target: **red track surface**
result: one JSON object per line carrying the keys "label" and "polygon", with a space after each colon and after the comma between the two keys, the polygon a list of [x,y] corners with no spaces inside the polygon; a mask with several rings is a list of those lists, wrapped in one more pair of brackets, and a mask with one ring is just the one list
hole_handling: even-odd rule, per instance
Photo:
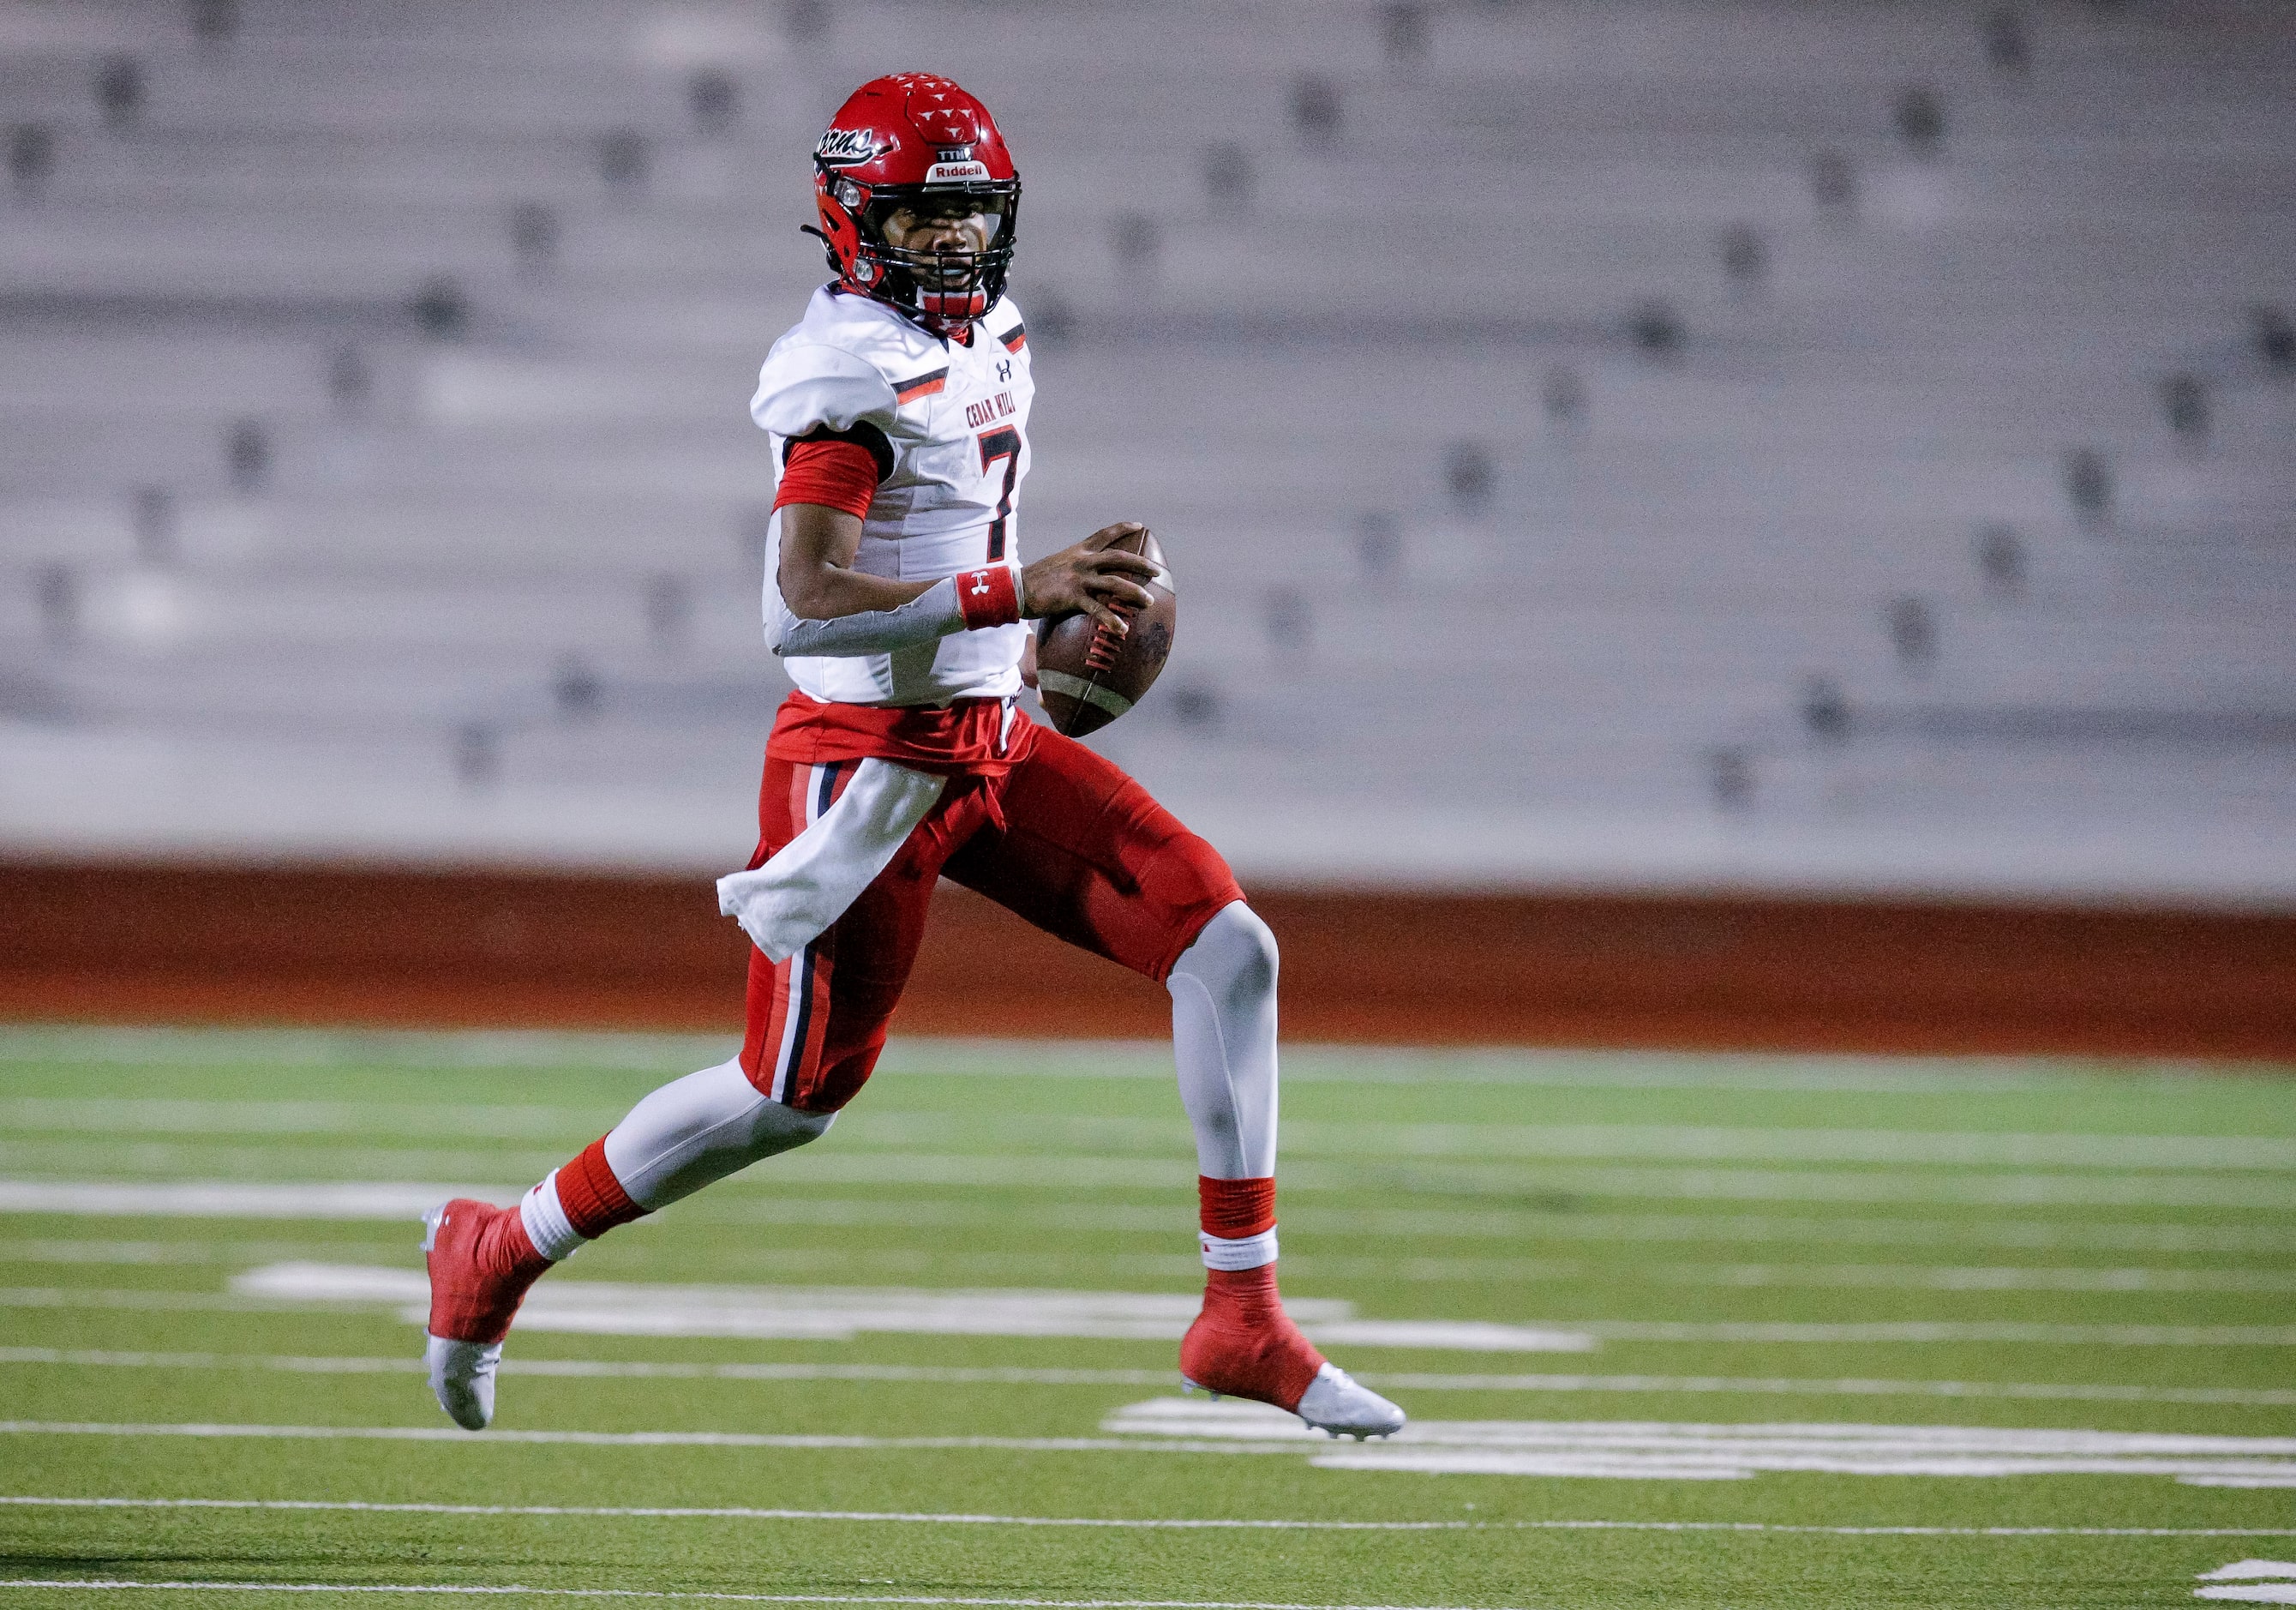
{"label": "red track surface", "polygon": [[[2296,915],[1658,895],[1448,895],[1267,890],[1253,896],[1283,946],[1283,1029],[1292,1039],[1948,1052],[2074,1051],[2296,1059]],[[0,1016],[17,1020],[738,1030],[746,941],[717,910],[708,879],[485,870],[89,865],[0,863]],[[1146,1037],[1168,1031],[1161,989],[1041,935],[979,898],[946,887],[896,1030],[914,1033]]]}

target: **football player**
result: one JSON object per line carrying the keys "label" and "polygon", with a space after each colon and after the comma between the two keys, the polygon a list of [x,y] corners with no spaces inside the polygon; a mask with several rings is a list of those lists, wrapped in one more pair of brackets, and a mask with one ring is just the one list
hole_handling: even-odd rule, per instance
{"label": "football player", "polygon": [[1221,858],[1105,758],[1029,720],[1018,707],[1033,619],[1082,612],[1120,633],[1157,567],[1110,545],[1141,530],[1120,523],[1031,563],[1022,563],[1016,500],[1029,469],[1032,359],[1021,311],[1004,292],[1021,189],[1012,157],[986,107],[947,78],[909,72],[866,83],[839,111],[815,152],[817,228],[834,275],[765,359],[750,413],[771,439],[779,479],[763,584],[766,637],[795,683],[766,746],[758,847],[748,870],[720,880],[720,905],[752,938],[745,1039],[737,1058],[666,1084],[508,1211],[456,1199],[428,1216],[428,1374],[441,1407],[465,1428],[490,1422],[501,1345],[528,1287],[586,1242],[762,1159],[818,1138],[869,1077],[917,949],[937,877],[974,889],[1048,932],[1168,985],[1180,1089],[1196,1138],[1206,1296],[1179,1351],[1184,1379],[1203,1389],[1275,1404],[1333,1433],[1387,1435],[1404,1413],[1324,1359],[1283,1311],[1275,1281],[1276,946]]}

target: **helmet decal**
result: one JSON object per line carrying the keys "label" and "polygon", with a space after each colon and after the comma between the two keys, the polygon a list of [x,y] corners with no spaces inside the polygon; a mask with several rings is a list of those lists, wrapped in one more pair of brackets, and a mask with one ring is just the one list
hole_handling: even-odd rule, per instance
{"label": "helmet decal", "polygon": [[878,155],[881,149],[869,130],[832,127],[824,133],[816,151],[816,160],[822,163],[835,165],[867,162]]}
{"label": "helmet decal", "polygon": [[[818,235],[825,244],[830,265],[845,288],[885,302],[941,334],[957,333],[987,313],[1002,295],[1016,235],[1020,177],[988,108],[951,80],[932,74],[902,73],[871,80],[848,98],[815,149]],[[886,235],[888,223],[905,209],[944,215],[952,204],[970,200],[989,225],[988,237],[977,250],[948,247],[944,235],[931,251],[896,243]]]}

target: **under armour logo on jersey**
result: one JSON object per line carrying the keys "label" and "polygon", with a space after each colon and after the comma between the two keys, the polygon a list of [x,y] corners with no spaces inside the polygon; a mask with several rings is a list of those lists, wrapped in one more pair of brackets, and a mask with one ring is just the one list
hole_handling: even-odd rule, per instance
{"label": "under armour logo on jersey", "polygon": [[973,584],[970,590],[974,596],[986,596],[991,590],[988,572],[975,572],[973,579]]}
{"label": "under armour logo on jersey", "polygon": [[996,366],[997,379],[1001,382],[1010,381],[1013,365],[1009,359],[999,361]]}

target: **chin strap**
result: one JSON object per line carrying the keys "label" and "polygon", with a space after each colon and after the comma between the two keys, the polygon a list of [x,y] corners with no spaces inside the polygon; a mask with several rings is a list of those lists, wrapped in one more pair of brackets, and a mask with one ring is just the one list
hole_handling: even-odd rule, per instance
{"label": "chin strap", "polygon": [[[839,273],[838,285],[852,293],[877,300],[913,318],[935,335],[967,342],[971,328],[987,315],[988,300],[984,291],[976,290],[955,296],[940,293],[919,292],[920,306],[914,311],[889,300],[875,287],[860,285],[836,259],[828,236],[816,226],[800,226],[800,232],[822,240],[831,250],[831,267]],[[962,302],[964,310],[959,313],[930,305],[933,303]]]}

